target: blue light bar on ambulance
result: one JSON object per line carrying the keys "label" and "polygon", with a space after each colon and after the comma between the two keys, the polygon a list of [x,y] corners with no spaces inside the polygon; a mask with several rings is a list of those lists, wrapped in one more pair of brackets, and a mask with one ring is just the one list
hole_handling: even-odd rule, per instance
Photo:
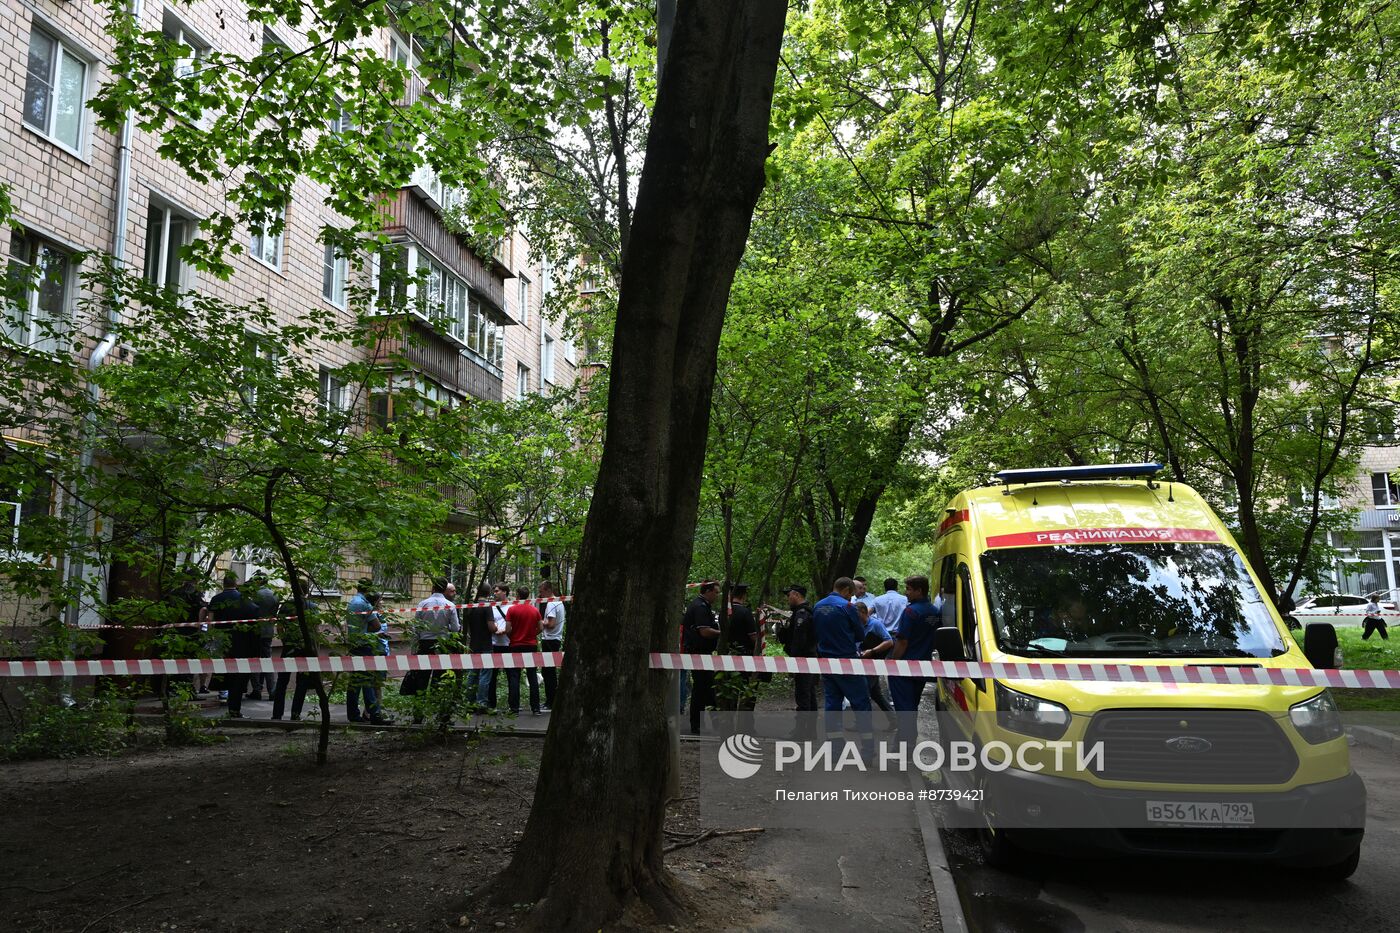
{"label": "blue light bar on ambulance", "polygon": [[1163,468],[1159,463],[1139,463],[1135,464],[1108,464],[1007,470],[995,474],[996,480],[1006,485],[1045,482],[1067,482],[1093,480],[1150,478]]}

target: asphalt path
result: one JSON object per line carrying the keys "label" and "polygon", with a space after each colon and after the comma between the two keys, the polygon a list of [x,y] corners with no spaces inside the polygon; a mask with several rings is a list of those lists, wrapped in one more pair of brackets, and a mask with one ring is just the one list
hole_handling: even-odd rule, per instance
{"label": "asphalt path", "polygon": [[1368,822],[1359,869],[1348,882],[1326,883],[1309,880],[1306,870],[1235,863],[1133,859],[1097,861],[1031,856],[1027,863],[1010,872],[985,867],[970,837],[956,830],[942,831],[971,931],[1070,933],[1077,931],[1140,933],[1216,930],[1232,933],[1337,930],[1362,933],[1400,930],[1400,754],[1357,744],[1351,748],[1353,764],[1368,788]]}

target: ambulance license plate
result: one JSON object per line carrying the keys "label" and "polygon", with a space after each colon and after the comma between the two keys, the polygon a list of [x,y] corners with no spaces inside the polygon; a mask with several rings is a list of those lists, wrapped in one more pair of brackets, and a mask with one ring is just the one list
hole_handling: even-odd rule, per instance
{"label": "ambulance license plate", "polygon": [[1188,802],[1146,801],[1146,818],[1149,823],[1164,825],[1191,826],[1252,826],[1255,820],[1252,802],[1224,802],[1194,801]]}

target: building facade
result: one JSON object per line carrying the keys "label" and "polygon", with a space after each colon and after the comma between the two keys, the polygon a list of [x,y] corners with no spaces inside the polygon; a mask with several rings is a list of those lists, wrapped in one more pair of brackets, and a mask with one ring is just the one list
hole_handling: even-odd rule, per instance
{"label": "building facade", "polygon": [[1331,587],[1333,592],[1352,595],[1390,594],[1389,600],[1400,594],[1400,446],[1395,446],[1395,437],[1379,437],[1388,443],[1369,446],[1364,449],[1358,474],[1335,503],[1327,503],[1356,511],[1351,530],[1343,534],[1333,534],[1332,543],[1339,553],[1331,572]]}
{"label": "building facade", "polygon": [[[104,31],[105,10],[90,0],[4,0],[0,63],[7,78],[0,93],[0,171],[10,190],[18,228],[0,242],[0,262],[32,267],[38,281],[8,338],[42,350],[44,323],[70,321],[81,298],[80,256],[87,252],[108,253],[156,283],[207,294],[236,306],[264,302],[289,317],[316,305],[348,313],[347,290],[357,283],[351,264],[319,239],[323,227],[346,225],[328,205],[326,188],[300,177],[291,190],[281,233],[242,229],[243,254],[230,257],[234,273],[226,279],[200,273],[179,255],[203,218],[227,209],[221,182],[199,183],[159,154],[160,137],[132,125],[119,134],[101,129],[87,104],[112,74],[113,43]],[[465,398],[510,399],[575,380],[575,357],[557,324],[542,319],[539,307],[550,276],[521,233],[513,233],[484,256],[444,221],[455,200],[429,170],[421,169],[404,187],[386,195],[383,227],[407,273],[422,278],[379,310],[407,317],[414,339],[379,350],[424,392],[447,401]],[[211,48],[251,57],[271,43],[294,48],[299,36],[251,22],[238,6],[206,0],[178,4],[134,2],[142,30],[159,30],[190,52],[176,67],[193,67]],[[408,598],[425,591],[427,579],[386,568],[358,566],[349,558],[336,580],[321,583],[327,594],[367,574]],[[63,508],[55,490],[0,490],[0,508],[12,534],[29,515]],[[324,384],[325,404],[366,406],[370,417],[392,419],[393,395],[351,401],[331,379]],[[413,64],[414,42],[392,27],[364,40],[388,58]],[[104,346],[100,326],[82,336],[79,367],[122,358],[125,348]],[[355,361],[361,349],[322,343],[310,351],[324,371]],[[112,568],[86,568],[86,573],[103,574],[110,599],[130,588]],[[218,561],[243,575],[255,568],[251,556],[232,554]],[[353,121],[342,115],[327,121],[327,133],[356,132]],[[91,626],[101,621],[101,605],[86,608],[74,622]],[[422,94],[423,82],[414,79],[409,94]],[[33,441],[6,436],[5,444]]]}

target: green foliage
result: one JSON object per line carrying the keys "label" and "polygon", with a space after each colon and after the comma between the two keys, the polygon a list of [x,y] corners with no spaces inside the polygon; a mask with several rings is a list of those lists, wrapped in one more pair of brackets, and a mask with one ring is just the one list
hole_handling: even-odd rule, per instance
{"label": "green foliage", "polygon": [[[1320,507],[1351,480],[1368,422],[1394,423],[1396,193],[1391,125],[1400,101],[1389,55],[1397,20],[1389,8],[1326,3],[1270,6],[1205,3],[1165,10],[1122,4],[858,4],[833,0],[812,5],[793,20],[774,112],[779,144],[727,322],[696,567],[753,575],[746,550],[778,547],[776,577],[824,579],[859,567],[868,578],[920,569],[948,494],[1011,466],[1161,458],[1176,477],[1200,488],[1234,526],[1271,589],[1290,589],[1318,576],[1330,553],[1325,536],[1349,517]],[[770,350],[765,335],[797,321]],[[860,526],[879,502],[868,543]]]}
{"label": "green foliage", "polygon": [[8,721],[8,735],[0,746],[0,759],[72,758],[89,755],[110,755],[129,744],[135,733],[131,718],[132,699],[124,693],[116,691],[77,697],[71,697],[46,684],[39,686],[21,688],[21,701],[17,707],[5,704]]}

